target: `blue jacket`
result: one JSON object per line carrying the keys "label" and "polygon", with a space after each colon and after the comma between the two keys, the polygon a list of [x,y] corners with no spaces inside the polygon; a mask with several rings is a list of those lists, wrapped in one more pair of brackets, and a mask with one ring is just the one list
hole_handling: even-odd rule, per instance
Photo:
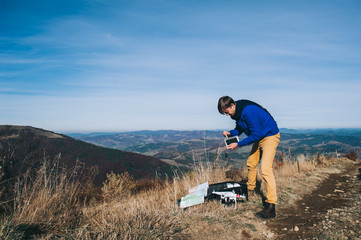
{"label": "blue jacket", "polygon": [[248,100],[237,100],[236,103],[236,109],[235,113],[231,118],[236,121],[236,128],[230,131],[231,135],[230,136],[240,135],[244,132],[248,137],[238,142],[239,147],[251,144],[261,140],[263,138],[277,134],[279,131],[277,124],[273,118],[268,111],[258,104]]}

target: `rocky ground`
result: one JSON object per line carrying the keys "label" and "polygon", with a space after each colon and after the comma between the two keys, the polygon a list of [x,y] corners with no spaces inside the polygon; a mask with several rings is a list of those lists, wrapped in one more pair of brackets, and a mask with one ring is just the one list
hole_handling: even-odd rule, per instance
{"label": "rocky ground", "polygon": [[332,174],[318,186],[319,187],[310,194],[297,201],[292,207],[285,208],[279,207],[276,218],[268,221],[266,224],[272,232],[272,239],[361,239],[361,163],[360,161],[349,167],[344,171],[336,174]]}

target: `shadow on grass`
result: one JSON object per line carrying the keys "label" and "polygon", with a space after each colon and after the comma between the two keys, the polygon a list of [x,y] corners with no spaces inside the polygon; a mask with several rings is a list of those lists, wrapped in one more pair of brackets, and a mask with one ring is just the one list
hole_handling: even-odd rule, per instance
{"label": "shadow on grass", "polygon": [[23,236],[20,238],[17,239],[34,239],[34,237],[39,236],[44,233],[46,232],[41,229],[41,226],[34,224],[20,224],[16,226],[16,229],[14,229],[18,236]]}

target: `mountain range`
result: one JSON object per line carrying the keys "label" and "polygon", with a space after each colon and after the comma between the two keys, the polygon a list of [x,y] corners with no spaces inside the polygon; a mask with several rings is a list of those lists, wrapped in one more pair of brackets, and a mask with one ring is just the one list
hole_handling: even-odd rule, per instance
{"label": "mountain range", "polygon": [[[224,164],[242,164],[248,156],[251,146],[247,146],[240,148],[235,151],[226,151],[224,147],[224,138],[221,130],[204,130],[186,131],[164,130],[156,131],[143,131],[121,132],[103,133],[99,132],[95,133],[81,134],[74,133],[70,134],[74,138],[88,142],[96,145],[140,153],[158,158],[173,165],[190,166],[199,162],[206,161],[212,162],[217,161]],[[278,152],[285,152],[292,155],[305,154],[324,154],[328,155],[345,154],[352,151],[357,152],[361,151],[361,129],[291,129],[281,128],[281,140],[278,148]]]}

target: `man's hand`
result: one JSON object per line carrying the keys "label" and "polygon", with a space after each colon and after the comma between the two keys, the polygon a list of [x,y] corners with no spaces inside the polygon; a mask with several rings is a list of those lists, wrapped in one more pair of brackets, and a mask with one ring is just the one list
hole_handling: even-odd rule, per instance
{"label": "man's hand", "polygon": [[228,145],[227,144],[226,149],[231,150],[233,150],[237,148],[238,146],[238,144],[236,143],[232,143]]}
{"label": "man's hand", "polygon": [[228,137],[230,134],[231,133],[227,131],[223,131],[223,135],[224,137]]}

